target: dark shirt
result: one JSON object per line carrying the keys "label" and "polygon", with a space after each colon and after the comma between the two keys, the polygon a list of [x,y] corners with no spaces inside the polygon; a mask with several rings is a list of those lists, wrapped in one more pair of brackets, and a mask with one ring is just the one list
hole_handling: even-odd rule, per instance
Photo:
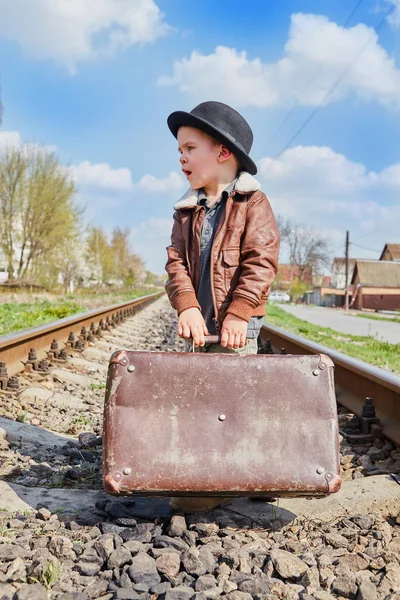
{"label": "dark shirt", "polygon": [[[200,275],[197,299],[201,307],[203,317],[210,335],[215,335],[216,331],[214,317],[215,317],[211,286],[211,273],[210,264],[212,247],[214,239],[220,220],[224,213],[227,198],[234,189],[237,179],[234,179],[231,183],[222,193],[219,199],[210,207],[206,196],[203,189],[199,190],[198,203],[205,207],[205,213],[201,235],[200,246]],[[258,336],[263,321],[263,317],[251,317],[248,324],[247,337],[252,339]]]}

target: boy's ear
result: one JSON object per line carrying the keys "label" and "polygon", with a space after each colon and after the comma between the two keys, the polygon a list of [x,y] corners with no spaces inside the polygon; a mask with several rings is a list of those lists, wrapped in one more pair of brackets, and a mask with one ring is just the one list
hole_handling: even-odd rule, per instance
{"label": "boy's ear", "polygon": [[226,146],[222,145],[221,145],[218,157],[218,161],[220,162],[224,162],[229,159],[232,155],[232,153]]}

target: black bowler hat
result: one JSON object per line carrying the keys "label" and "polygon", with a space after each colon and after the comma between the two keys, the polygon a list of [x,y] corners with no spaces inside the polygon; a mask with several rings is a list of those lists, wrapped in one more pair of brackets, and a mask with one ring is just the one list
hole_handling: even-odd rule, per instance
{"label": "black bowler hat", "polygon": [[177,111],[170,114],[167,121],[169,127],[173,135],[177,137],[178,131],[181,126],[188,126],[196,128],[206,133],[225,145],[236,156],[240,163],[242,168],[253,175],[257,173],[257,168],[255,164],[248,155],[252,146],[253,138],[252,130],[246,120],[235,110],[229,106],[220,102],[212,101],[208,101],[200,104],[193,109],[190,113],[182,111]]}

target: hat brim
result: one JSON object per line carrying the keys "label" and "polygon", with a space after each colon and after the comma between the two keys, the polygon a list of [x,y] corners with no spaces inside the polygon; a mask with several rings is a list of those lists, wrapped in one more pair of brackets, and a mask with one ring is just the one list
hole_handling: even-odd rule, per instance
{"label": "hat brim", "polygon": [[257,166],[249,156],[218,128],[212,125],[208,122],[190,113],[182,111],[177,111],[170,114],[167,120],[168,127],[176,139],[177,137],[179,128],[182,126],[188,126],[196,128],[206,133],[224,144],[236,156],[240,163],[241,167],[252,175],[257,174]]}

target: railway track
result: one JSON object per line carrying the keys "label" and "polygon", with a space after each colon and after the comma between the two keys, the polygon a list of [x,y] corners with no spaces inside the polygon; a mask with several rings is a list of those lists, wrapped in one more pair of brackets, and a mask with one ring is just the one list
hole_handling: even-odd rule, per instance
{"label": "railway track", "polygon": [[[166,299],[152,296],[74,317],[0,339],[0,405],[0,476],[5,484],[0,495],[0,598],[7,600],[83,600],[87,598],[199,599],[223,597],[239,600],[254,598],[302,598],[305,593],[318,600],[329,597],[391,598],[400,582],[394,564],[394,553],[400,551],[399,514],[345,516],[329,524],[305,520],[300,525],[270,506],[259,508],[256,517],[239,502],[208,515],[171,516],[167,500],[111,500],[101,493],[101,423],[105,376],[110,352],[125,346],[148,350],[182,351],[183,342],[175,337],[176,321]],[[327,352],[334,359],[338,395],[343,477],[352,484],[371,475],[400,473],[400,450],[398,446],[399,379],[353,360],[266,325],[260,335],[264,351],[295,353]],[[376,423],[370,414],[360,418],[365,397],[372,397],[381,424]],[[16,502],[3,507],[7,494]],[[34,505],[34,511],[23,510]]]}
{"label": "railway track", "polygon": [[[262,341],[267,350],[271,349],[276,353],[283,352],[289,354],[328,354],[335,364],[335,380],[336,396],[339,403],[359,417],[363,414],[363,407],[368,397],[376,410],[376,416],[379,420],[384,435],[400,445],[400,377],[393,374],[340,353],[330,348],[314,343],[274,326],[264,325],[261,332]],[[372,418],[368,410],[364,409],[365,417],[361,424],[363,431],[367,434],[371,423],[367,420]]]}

